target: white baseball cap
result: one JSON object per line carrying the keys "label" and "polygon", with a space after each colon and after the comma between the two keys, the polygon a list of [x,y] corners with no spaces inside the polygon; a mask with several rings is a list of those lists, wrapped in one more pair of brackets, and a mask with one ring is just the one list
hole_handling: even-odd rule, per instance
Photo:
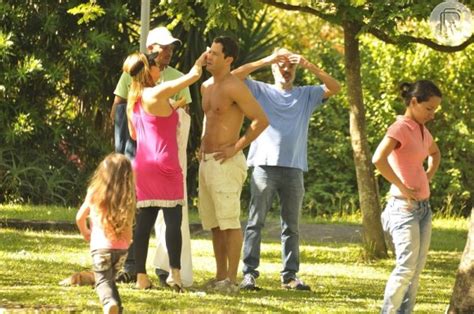
{"label": "white baseball cap", "polygon": [[147,47],[148,47],[154,44],[157,44],[162,46],[166,46],[176,42],[183,43],[178,39],[173,37],[170,31],[165,27],[157,27],[150,31],[148,34],[146,43]]}

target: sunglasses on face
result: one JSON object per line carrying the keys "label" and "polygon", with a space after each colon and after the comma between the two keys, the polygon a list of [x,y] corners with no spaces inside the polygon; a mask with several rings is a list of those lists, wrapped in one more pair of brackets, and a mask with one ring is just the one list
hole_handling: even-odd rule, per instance
{"label": "sunglasses on face", "polygon": [[[154,52],[150,54],[145,54],[148,64],[150,68],[153,66],[157,66],[156,59],[158,57],[159,53],[158,52]],[[134,64],[130,70],[130,75],[133,76],[137,75],[144,67],[144,63],[140,60],[135,64]]]}
{"label": "sunglasses on face", "polygon": [[158,49],[160,49],[162,51],[175,51],[173,50],[177,47],[176,46],[175,44],[165,45],[154,44],[153,46],[153,50],[156,51]]}

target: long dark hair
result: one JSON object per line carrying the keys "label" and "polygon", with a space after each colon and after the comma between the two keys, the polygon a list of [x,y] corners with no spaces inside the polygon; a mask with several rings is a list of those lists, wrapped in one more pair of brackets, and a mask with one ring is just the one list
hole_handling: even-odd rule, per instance
{"label": "long dark hair", "polygon": [[415,96],[418,102],[423,102],[428,100],[429,98],[434,96],[442,98],[442,94],[440,90],[432,81],[426,80],[420,80],[413,83],[409,83],[405,82],[400,85],[400,95],[404,101],[407,107],[409,105],[412,98]]}

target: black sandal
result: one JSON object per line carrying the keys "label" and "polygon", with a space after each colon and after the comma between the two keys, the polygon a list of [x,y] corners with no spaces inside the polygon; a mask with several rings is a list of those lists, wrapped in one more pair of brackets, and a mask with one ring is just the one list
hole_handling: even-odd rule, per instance
{"label": "black sandal", "polygon": [[124,271],[119,271],[116,276],[116,282],[119,283],[135,283],[137,279],[137,275]]}
{"label": "black sandal", "polygon": [[171,290],[172,288],[175,292],[180,293],[184,293],[187,291],[181,286],[183,285],[174,284],[172,285],[171,286]]}

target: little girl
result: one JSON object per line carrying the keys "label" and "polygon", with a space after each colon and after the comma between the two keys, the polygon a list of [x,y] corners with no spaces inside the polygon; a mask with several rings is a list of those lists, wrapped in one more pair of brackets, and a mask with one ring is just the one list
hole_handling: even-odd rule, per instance
{"label": "little girl", "polygon": [[[86,198],[76,216],[76,222],[81,234],[86,241],[90,242],[90,246],[96,285],[96,290],[104,309],[104,313],[117,313],[122,312],[122,304],[115,281],[116,273],[122,267],[127,255],[127,251],[132,239],[132,228],[136,207],[135,184],[131,163],[124,155],[113,153],[105,158],[99,165],[92,178],[88,189]],[[89,217],[89,226],[85,223]]]}
{"label": "little girl", "polygon": [[[411,313],[414,309],[420,274],[426,262],[431,238],[431,207],[429,202],[430,192],[429,183],[436,172],[440,163],[440,151],[432,136],[424,124],[433,119],[436,109],[440,106],[442,94],[436,85],[430,81],[421,80],[414,83],[403,83],[400,88],[402,97],[407,107],[404,116],[398,116],[396,121],[390,126],[384,138],[377,148],[373,158],[373,162],[382,175],[392,184],[389,192],[390,196],[382,216],[382,224],[385,232],[389,234],[394,245],[396,260],[396,265],[389,278],[385,290],[382,313]],[[427,170],[423,165],[426,158],[428,158]]]}

